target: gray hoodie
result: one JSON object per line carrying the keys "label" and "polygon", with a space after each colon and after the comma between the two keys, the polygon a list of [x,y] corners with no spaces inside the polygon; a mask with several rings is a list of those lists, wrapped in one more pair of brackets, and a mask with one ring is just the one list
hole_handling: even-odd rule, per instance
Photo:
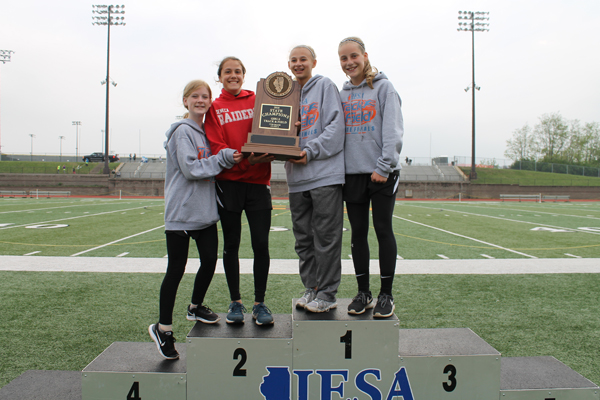
{"label": "gray hoodie", "polygon": [[398,158],[402,147],[404,129],[401,108],[401,99],[386,75],[380,72],[373,79],[373,90],[368,86],[365,80],[356,87],[350,81],[346,82],[340,92],[345,118],[346,131],[345,152],[345,162],[346,174],[370,174],[374,171],[386,178],[391,172],[402,169]]}
{"label": "gray hoodie", "polygon": [[231,168],[234,164],[233,154],[235,150],[227,148],[222,150],[217,155],[212,155],[208,142],[202,129],[197,123],[189,119],[185,119],[172,124],[166,134],[167,140],[163,143],[167,153],[167,160],[165,184],[165,230],[200,230],[216,223],[219,219],[214,181],[214,177],[221,172],[223,168]]}
{"label": "gray hoodie", "polygon": [[300,135],[300,146],[307,154],[307,164],[303,165],[287,162],[285,166],[289,192],[294,193],[306,191],[325,186],[345,183],[344,156],[344,128],[343,115],[338,90],[334,83],[329,79],[320,75],[315,75],[303,86],[301,94],[301,113],[302,125]]}

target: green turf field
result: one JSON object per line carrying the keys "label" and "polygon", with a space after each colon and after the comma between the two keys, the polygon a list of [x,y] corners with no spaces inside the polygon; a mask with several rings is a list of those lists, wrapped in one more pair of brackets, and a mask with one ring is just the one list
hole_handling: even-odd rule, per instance
{"label": "green turf field", "polygon": [[[524,274],[520,275],[397,275],[394,295],[401,328],[445,328],[468,327],[506,356],[552,355],[595,383],[600,383],[600,274]],[[158,312],[158,291],[163,274],[32,272],[4,272],[0,273],[0,316],[5,332],[0,352],[0,387],[30,369],[81,370],[114,341],[150,341],[146,327],[157,320]],[[397,203],[394,221],[399,257],[406,259],[466,259],[494,257],[507,259],[536,257],[559,258],[579,257],[600,258],[600,202],[551,203],[487,202],[415,202]],[[52,199],[23,199],[1,198],[0,203],[0,255],[131,257],[164,257],[163,200],[58,198]],[[295,259],[290,219],[286,201],[274,201],[271,239],[271,258]],[[303,288],[296,275],[271,275],[266,304],[276,313],[291,313],[291,297],[299,296]],[[175,310],[174,330],[181,342],[193,325],[183,317],[193,282],[193,275],[185,275],[182,282]],[[207,304],[218,312],[225,312],[229,299],[224,275],[216,275],[207,295]],[[354,276],[343,276],[338,297],[352,297],[356,290]],[[242,275],[242,298],[252,298],[252,276]],[[343,257],[347,259],[350,252],[348,231],[344,239]],[[241,257],[251,258],[249,243],[242,242]],[[376,244],[372,242],[372,258],[377,258]],[[372,276],[373,288],[378,287],[377,276]],[[191,245],[190,256],[196,256]]]}
{"label": "green turf field", "polygon": [[[397,237],[399,259],[434,259],[529,258],[600,257],[600,202],[566,202],[556,203],[510,202],[405,201],[397,203],[394,215],[394,230]],[[0,255],[74,256],[79,255],[106,257],[162,257],[166,254],[163,223],[164,201],[148,199],[87,199],[73,198],[29,199],[0,198]],[[287,202],[275,200],[270,238],[271,257],[275,259],[295,259],[293,234],[291,230],[291,218]],[[346,219],[342,257],[348,260],[350,253],[350,226]],[[252,258],[248,232],[244,232],[240,258]],[[377,258],[377,244],[374,233],[370,235],[372,258]],[[190,256],[196,256],[194,246],[190,246]]]}

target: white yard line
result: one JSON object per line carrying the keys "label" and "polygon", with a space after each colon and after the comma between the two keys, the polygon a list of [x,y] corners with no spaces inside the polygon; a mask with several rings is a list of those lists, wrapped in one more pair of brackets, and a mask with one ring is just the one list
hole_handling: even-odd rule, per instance
{"label": "white yard line", "polygon": [[35,251],[30,253],[24,254],[24,256],[28,256],[42,252],[40,251]]}
{"label": "white yard line", "polygon": [[[543,214],[556,215],[556,212],[541,211],[537,209],[533,210],[516,209],[510,208],[502,208],[501,210],[505,211],[526,212],[524,211],[535,213]],[[579,218],[589,219],[600,220],[600,217],[596,217],[588,215],[585,216],[579,215],[563,214],[559,214],[559,216]],[[471,204],[462,204],[463,207],[469,206],[473,208],[482,208],[488,210],[497,210],[497,208],[493,208],[485,207],[480,206]],[[444,210],[457,212],[459,211],[449,210],[444,207]],[[578,211],[584,211],[583,209]],[[590,210],[584,210],[589,211]],[[453,205],[455,204],[450,204]]]}
{"label": "white yard line", "polygon": [[71,257],[75,257],[79,255],[93,251],[110,245],[116,243],[126,240],[130,238],[138,236],[164,227],[166,225],[162,225],[155,228],[126,237],[107,243],[87,250],[77,253],[71,255]]}
{"label": "white yard line", "polygon": [[105,212],[94,214],[89,214],[78,216],[47,221],[39,222],[32,222],[27,224],[19,225],[13,225],[6,227],[0,227],[0,230],[9,229],[27,226],[32,225],[36,225],[54,222],[57,222],[69,220],[96,216],[114,213],[118,212],[136,210],[144,207],[142,206],[140,207],[134,207],[136,208],[118,210]]}
{"label": "white yard line", "polygon": [[[16,213],[31,212],[47,210],[56,209],[66,208],[77,207],[88,207],[92,204],[87,203],[86,204],[74,205],[73,204],[66,206],[49,207],[23,210],[6,211],[0,212],[0,214]],[[99,206],[111,205],[113,204],[105,203],[101,203],[97,204],[93,204]],[[119,203],[120,205],[123,204],[129,204],[133,202],[128,202],[126,203]]]}
{"label": "white yard line", "polygon": [[411,223],[423,226],[432,229],[440,231],[449,234],[460,237],[480,243],[500,249],[527,257],[532,258],[537,258],[537,257],[520,252],[494,244],[477,239],[446,230],[414,221],[410,220],[400,217],[394,215],[394,219],[395,218]]}
{"label": "white yard line", "polygon": [[[590,231],[584,230],[577,228],[570,228],[559,226],[544,224],[537,222],[532,222],[507,218],[503,218],[489,215],[480,214],[463,211],[453,210],[445,208],[444,211],[446,211],[463,214],[468,214],[474,216],[489,218],[497,219],[512,222],[523,223],[532,225],[548,227],[558,229],[567,229],[573,231],[589,233],[600,235],[600,232]],[[410,205],[414,207],[425,208],[430,208],[430,207]]]}

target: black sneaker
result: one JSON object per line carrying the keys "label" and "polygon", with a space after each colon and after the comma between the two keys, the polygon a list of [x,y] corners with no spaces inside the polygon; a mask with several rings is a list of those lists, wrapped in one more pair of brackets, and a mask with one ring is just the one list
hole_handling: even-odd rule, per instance
{"label": "black sneaker", "polygon": [[393,300],[393,296],[389,294],[382,293],[378,297],[376,306],[373,313],[373,317],[378,318],[384,318],[389,317],[394,314],[395,306]]}
{"label": "black sneaker", "polygon": [[351,314],[358,315],[364,313],[366,309],[370,309],[374,307],[373,299],[371,293],[367,292],[359,291],[357,295],[353,299],[351,303],[348,307],[348,313]]}
{"label": "black sneaker", "polygon": [[254,319],[257,325],[266,325],[273,324],[274,322],[272,314],[269,308],[262,302],[253,306],[252,314]]}
{"label": "black sneaker", "polygon": [[173,360],[179,358],[179,354],[175,348],[174,344],[176,340],[173,335],[173,332],[170,331],[162,333],[158,328],[158,324],[153,324],[149,326],[148,330],[151,337],[156,344],[158,349],[160,353],[165,359]]}
{"label": "black sneaker", "polygon": [[221,318],[208,307],[204,305],[200,305],[193,309],[190,308],[190,305],[188,305],[187,314],[187,320],[192,321],[200,321],[204,323],[211,324],[218,322]]}

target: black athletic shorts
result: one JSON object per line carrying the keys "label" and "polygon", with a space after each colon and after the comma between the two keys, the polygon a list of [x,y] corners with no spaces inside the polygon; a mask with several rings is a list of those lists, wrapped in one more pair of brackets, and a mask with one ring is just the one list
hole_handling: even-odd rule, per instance
{"label": "black athletic shorts", "polygon": [[268,210],[272,209],[271,195],[270,186],[261,184],[253,184],[244,182],[230,181],[216,181],[216,187],[219,206],[228,211],[235,212],[249,211]]}
{"label": "black athletic shorts", "polygon": [[371,181],[371,174],[349,174],[345,175],[345,183],[343,187],[343,198],[345,202],[352,203],[362,203],[366,202],[375,194],[387,196],[395,196],[398,190],[399,176],[399,171],[395,171],[390,173],[386,182],[384,183],[375,183]]}

